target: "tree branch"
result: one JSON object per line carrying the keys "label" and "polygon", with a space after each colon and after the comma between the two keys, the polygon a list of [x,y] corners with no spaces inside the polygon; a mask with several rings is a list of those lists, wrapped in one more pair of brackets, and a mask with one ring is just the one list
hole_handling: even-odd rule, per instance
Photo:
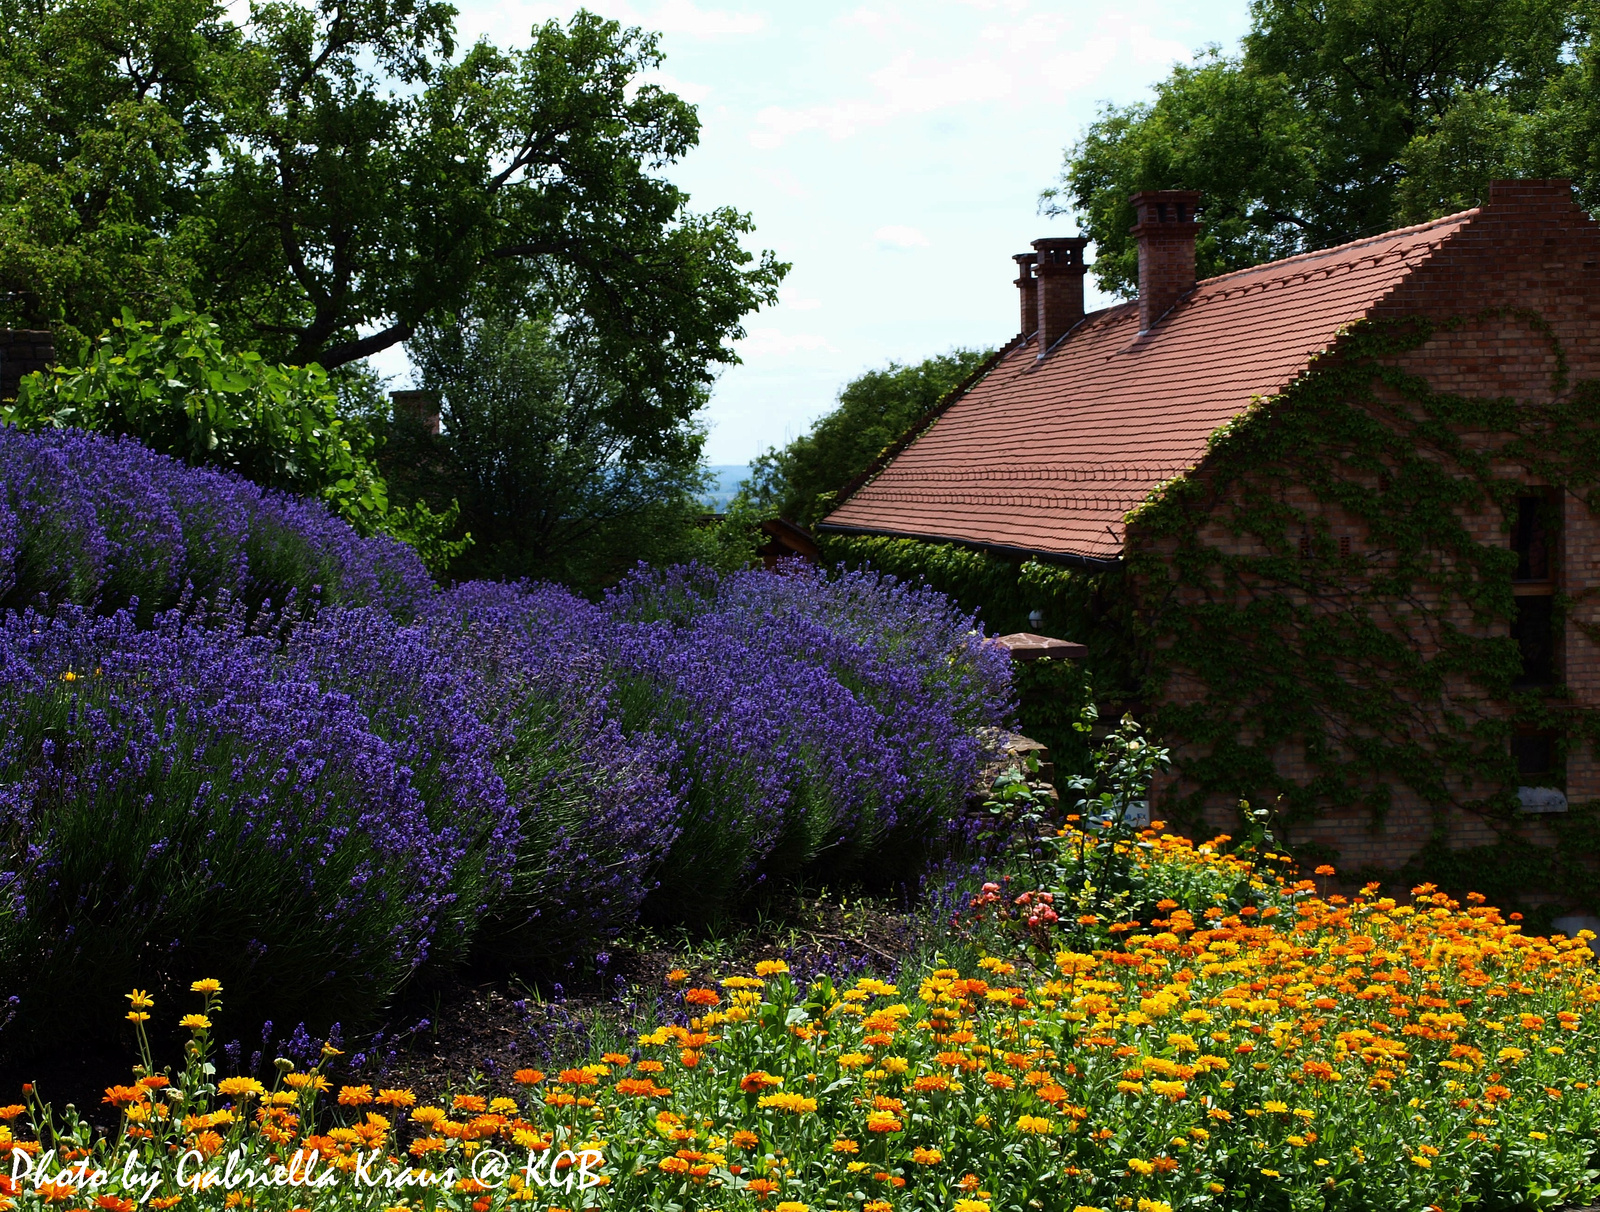
{"label": "tree branch", "polygon": [[402,322],[360,339],[327,348],[315,359],[327,370],[366,357],[409,339],[415,332],[414,324]]}

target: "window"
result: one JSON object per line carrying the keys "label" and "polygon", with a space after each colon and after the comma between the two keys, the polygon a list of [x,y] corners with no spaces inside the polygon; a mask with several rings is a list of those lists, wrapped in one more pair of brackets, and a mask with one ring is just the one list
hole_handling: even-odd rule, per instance
{"label": "window", "polygon": [[1530,732],[1516,734],[1512,739],[1512,755],[1516,762],[1519,780],[1526,784],[1537,784],[1549,781],[1550,777],[1555,774],[1555,749],[1554,738],[1551,734],[1542,732]]}
{"label": "window", "polygon": [[1516,604],[1511,633],[1517,642],[1522,659],[1522,672],[1513,684],[1519,689],[1553,685],[1559,681],[1553,604],[1555,589],[1552,549],[1554,504],[1545,494],[1519,496],[1511,536],[1517,563],[1512,581]]}

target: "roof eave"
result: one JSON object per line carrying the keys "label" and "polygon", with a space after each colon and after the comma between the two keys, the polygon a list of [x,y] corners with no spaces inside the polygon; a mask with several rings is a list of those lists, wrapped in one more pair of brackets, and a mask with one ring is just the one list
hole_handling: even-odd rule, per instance
{"label": "roof eave", "polygon": [[820,522],[813,528],[818,532],[834,534],[918,540],[924,542],[949,543],[991,554],[1015,558],[1032,559],[1042,563],[1057,564],[1093,572],[1109,571],[1121,565],[1121,557],[1101,558],[1067,552],[1049,551],[1004,544],[992,543],[954,536],[905,532]]}

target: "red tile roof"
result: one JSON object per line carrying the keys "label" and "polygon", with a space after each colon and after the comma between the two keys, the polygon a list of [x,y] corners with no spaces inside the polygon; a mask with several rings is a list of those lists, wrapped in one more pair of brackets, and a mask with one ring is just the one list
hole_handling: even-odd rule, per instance
{"label": "red tile roof", "polygon": [[1202,281],[1146,334],[1139,335],[1137,302],[1090,314],[1039,361],[1034,342],[1016,343],[924,430],[829,515],[823,528],[947,539],[1045,554],[1111,559],[1122,553],[1124,515],[1157,485],[1193,467],[1203,455],[1209,435],[1260,396],[1274,395],[1287,387],[1345,326],[1368,314],[1417,267],[1480,212],[1472,211]]}

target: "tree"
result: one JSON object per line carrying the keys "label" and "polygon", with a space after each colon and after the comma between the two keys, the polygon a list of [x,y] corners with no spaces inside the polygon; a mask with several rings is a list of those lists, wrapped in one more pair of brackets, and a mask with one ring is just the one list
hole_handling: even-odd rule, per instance
{"label": "tree", "polygon": [[[1197,259],[1202,276],[1338,243],[1477,203],[1493,176],[1565,174],[1595,180],[1579,163],[1591,146],[1577,129],[1593,106],[1589,0],[1256,0],[1241,55],[1229,57],[1213,46],[1157,85],[1154,102],[1106,107],[1068,154],[1062,185],[1045,196],[1052,208],[1076,213],[1097,248],[1096,277],[1106,289],[1132,294],[1138,277],[1129,196],[1144,188],[1194,188],[1205,192]],[[1600,195],[1586,184],[1586,202],[1600,204]]]}
{"label": "tree", "polygon": [[781,449],[771,448],[753,462],[750,479],[741,486],[741,495],[750,503],[803,525],[812,525],[830,511],[835,494],[984,362],[991,350],[957,349],[910,366],[891,362],[885,369],[869,371],[848,383],[840,392],[837,407],[817,420],[808,432]]}
{"label": "tree", "polygon": [[215,314],[230,342],[288,363],[335,368],[406,340],[428,321],[465,308],[480,288],[529,296],[586,332],[618,378],[650,389],[623,394],[614,422],[637,433],[671,430],[694,412],[746,313],[772,298],[786,266],[741,249],[751,221],[730,209],[695,215],[684,193],[658,174],[698,141],[694,107],[639,76],[661,62],[655,37],[581,12],[568,23],[537,26],[527,48],[503,51],[483,41],[455,56],[453,8],[439,0],[272,0],[254,5],[249,23],[236,25],[218,0],[0,0],[0,287],[0,320],[94,336],[129,304],[139,315],[163,314],[174,302]]}
{"label": "tree", "polygon": [[458,576],[551,578],[586,587],[607,583],[640,559],[663,561],[697,558],[723,563],[716,533],[700,529],[703,507],[697,502],[707,480],[701,466],[702,429],[689,421],[670,430],[640,434],[617,420],[628,416],[630,384],[614,367],[603,346],[552,325],[550,319],[488,310],[422,329],[408,345],[426,389],[439,392],[444,433],[437,439],[399,421],[383,458],[397,496],[441,507],[457,497],[475,544],[451,569]]}

